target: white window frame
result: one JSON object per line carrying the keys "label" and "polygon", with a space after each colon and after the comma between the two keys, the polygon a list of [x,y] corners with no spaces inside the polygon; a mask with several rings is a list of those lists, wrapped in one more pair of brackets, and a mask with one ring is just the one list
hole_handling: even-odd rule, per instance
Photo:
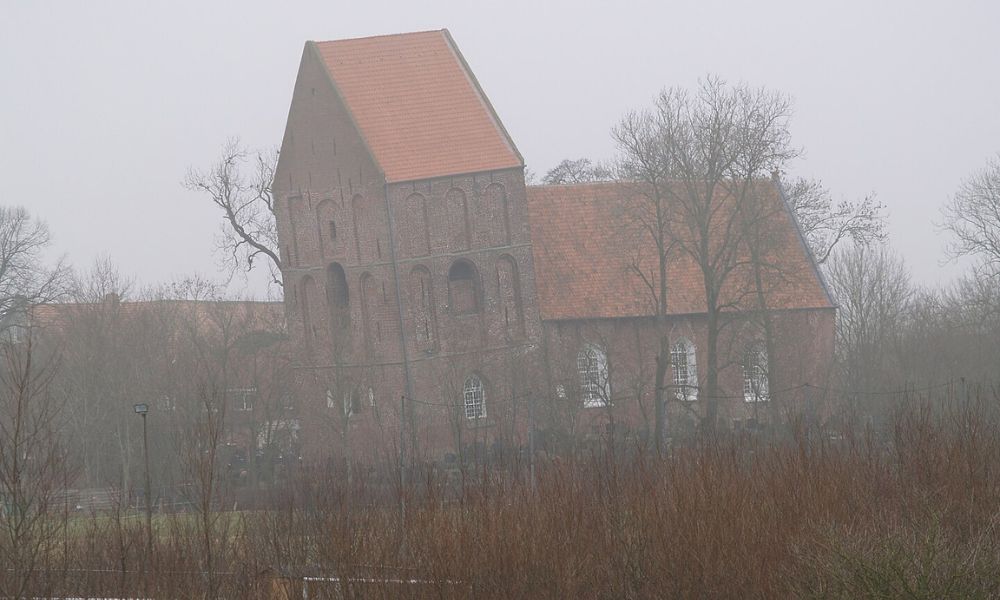
{"label": "white window frame", "polygon": [[699,388],[698,383],[696,347],[688,338],[680,338],[671,348],[671,371],[672,381],[675,388],[675,396],[678,400],[689,401],[697,400]]}
{"label": "white window frame", "polygon": [[769,359],[765,342],[757,341],[748,346],[743,363],[743,384],[744,398],[746,402],[765,402],[770,400]]}
{"label": "white window frame", "polygon": [[467,420],[478,420],[486,418],[485,397],[485,387],[481,378],[476,375],[471,375],[466,378],[463,387],[463,399],[464,413]]}
{"label": "white window frame", "polygon": [[577,354],[577,369],[582,400],[585,408],[607,407],[611,400],[611,393],[608,369],[607,356],[603,350],[594,344],[588,344]]}

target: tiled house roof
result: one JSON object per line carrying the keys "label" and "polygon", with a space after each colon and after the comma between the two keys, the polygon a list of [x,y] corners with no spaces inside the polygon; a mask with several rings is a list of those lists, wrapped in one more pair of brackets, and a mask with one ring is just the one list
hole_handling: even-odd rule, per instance
{"label": "tiled house roof", "polygon": [[[655,303],[649,288],[630,265],[637,264],[655,283],[658,261],[657,249],[652,236],[638,225],[630,207],[636,206],[634,187],[612,183],[529,187],[527,196],[539,307],[543,319],[574,319],[655,316]],[[768,258],[777,268],[770,270],[766,279],[767,301],[771,308],[830,308],[832,304],[809,254],[774,185],[766,183],[767,193],[778,209],[771,216]],[[702,313],[706,311],[703,278],[696,262],[682,252],[672,251],[668,266],[668,311],[672,314]],[[732,301],[739,290],[753,289],[746,282],[747,273],[734,273],[728,298]]]}
{"label": "tiled house roof", "polygon": [[316,47],[336,87],[375,159],[389,183],[522,166],[523,161],[447,31],[440,30],[315,43]]}
{"label": "tiled house roof", "polygon": [[211,328],[213,319],[225,318],[254,323],[266,328],[279,329],[284,328],[284,304],[279,302],[224,300],[220,301],[190,300],[161,300],[116,302],[112,297],[101,303],[55,303],[30,306],[28,318],[32,325],[53,331],[67,330],[80,316],[104,311],[125,317],[136,317],[158,310],[164,313],[196,320],[202,327]]}

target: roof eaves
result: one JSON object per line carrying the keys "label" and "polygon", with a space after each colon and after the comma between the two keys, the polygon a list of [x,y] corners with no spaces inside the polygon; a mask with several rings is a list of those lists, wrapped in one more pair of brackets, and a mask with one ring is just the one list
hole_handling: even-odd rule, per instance
{"label": "roof eaves", "polygon": [[509,148],[518,160],[520,168],[524,166],[524,160],[508,131],[507,131],[475,75],[471,69],[447,28],[440,30],[444,36],[449,47],[452,51],[462,67],[464,72],[475,89],[480,100],[488,112],[494,125],[501,134]]}
{"label": "roof eaves", "polygon": [[410,177],[399,179],[386,178],[386,183],[393,185],[447,179],[451,179],[460,176],[473,175],[473,176],[482,174],[491,173],[513,169],[523,168],[523,165],[512,165],[504,167],[493,168],[475,171],[466,171],[464,170],[452,172],[446,172],[429,176],[414,177]]}
{"label": "roof eaves", "polygon": [[830,307],[836,308],[837,304],[830,290],[813,252],[806,239],[804,233],[792,208],[780,177],[774,177],[774,183],[780,198],[789,216],[790,220],[793,224],[799,240],[808,258],[814,272],[826,297]]}

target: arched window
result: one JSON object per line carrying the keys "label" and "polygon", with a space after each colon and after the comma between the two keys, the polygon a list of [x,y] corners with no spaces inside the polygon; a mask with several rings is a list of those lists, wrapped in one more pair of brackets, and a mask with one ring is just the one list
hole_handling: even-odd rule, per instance
{"label": "arched window", "polygon": [[464,410],[466,418],[470,420],[482,419],[486,417],[485,404],[485,394],[482,380],[477,375],[471,375],[465,381],[463,390]]}
{"label": "arched window", "polygon": [[671,347],[671,362],[673,378],[673,384],[676,389],[675,394],[677,399],[691,401],[696,400],[698,393],[698,384],[695,346],[691,341],[685,338],[681,338]]}
{"label": "arched window", "polygon": [[608,366],[606,354],[596,346],[588,344],[577,355],[577,365],[580,382],[581,396],[585,407],[602,407],[610,404],[610,385],[608,373]]}
{"label": "arched window", "polygon": [[453,314],[467,314],[479,312],[479,295],[478,272],[472,263],[465,260],[459,260],[452,265],[449,271],[449,304]]}
{"label": "arched window", "polygon": [[768,356],[766,346],[763,341],[757,341],[748,346],[744,359],[743,369],[744,397],[747,402],[755,402],[766,401],[770,400],[769,383]]}

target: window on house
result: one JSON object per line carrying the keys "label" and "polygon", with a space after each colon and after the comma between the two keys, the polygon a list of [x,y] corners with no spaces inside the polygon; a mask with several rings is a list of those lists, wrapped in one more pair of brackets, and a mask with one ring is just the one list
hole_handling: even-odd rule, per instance
{"label": "window on house", "polygon": [[695,346],[691,341],[685,338],[681,338],[671,347],[671,365],[676,398],[680,400],[692,401],[697,399],[698,391],[698,384]]}
{"label": "window on house", "polygon": [[235,388],[228,390],[228,394],[232,401],[234,409],[238,411],[245,412],[253,411],[257,392],[256,388]]}
{"label": "window on house", "polygon": [[176,410],[177,406],[176,399],[171,396],[164,394],[157,399],[156,404],[158,410],[171,412]]}
{"label": "window on house", "polygon": [[330,241],[335,242],[337,238],[337,229],[335,221],[331,220],[328,223],[328,233]]}
{"label": "window on house", "polygon": [[449,297],[451,309],[454,314],[468,314],[478,312],[479,308],[478,287],[478,278],[476,268],[468,261],[461,260],[455,262],[449,270]]}
{"label": "window on house", "polygon": [[339,403],[336,395],[333,390],[327,389],[326,396],[327,408],[331,410],[340,410],[344,416],[351,417],[360,413],[362,409],[361,402],[361,397],[358,390],[351,390],[344,392]]}
{"label": "window on house", "polygon": [[577,359],[577,365],[580,381],[581,395],[585,407],[602,407],[610,404],[610,385],[608,373],[607,355],[599,348],[593,345],[588,345],[579,352]]}
{"label": "window on house", "polygon": [[766,401],[770,400],[769,385],[768,358],[766,346],[763,342],[758,341],[750,345],[746,352],[743,365],[744,397],[747,402],[755,402]]}
{"label": "window on house", "polygon": [[465,380],[463,393],[465,417],[470,420],[475,420],[485,418],[486,414],[485,407],[485,398],[484,387],[481,379],[477,375],[472,375]]}

